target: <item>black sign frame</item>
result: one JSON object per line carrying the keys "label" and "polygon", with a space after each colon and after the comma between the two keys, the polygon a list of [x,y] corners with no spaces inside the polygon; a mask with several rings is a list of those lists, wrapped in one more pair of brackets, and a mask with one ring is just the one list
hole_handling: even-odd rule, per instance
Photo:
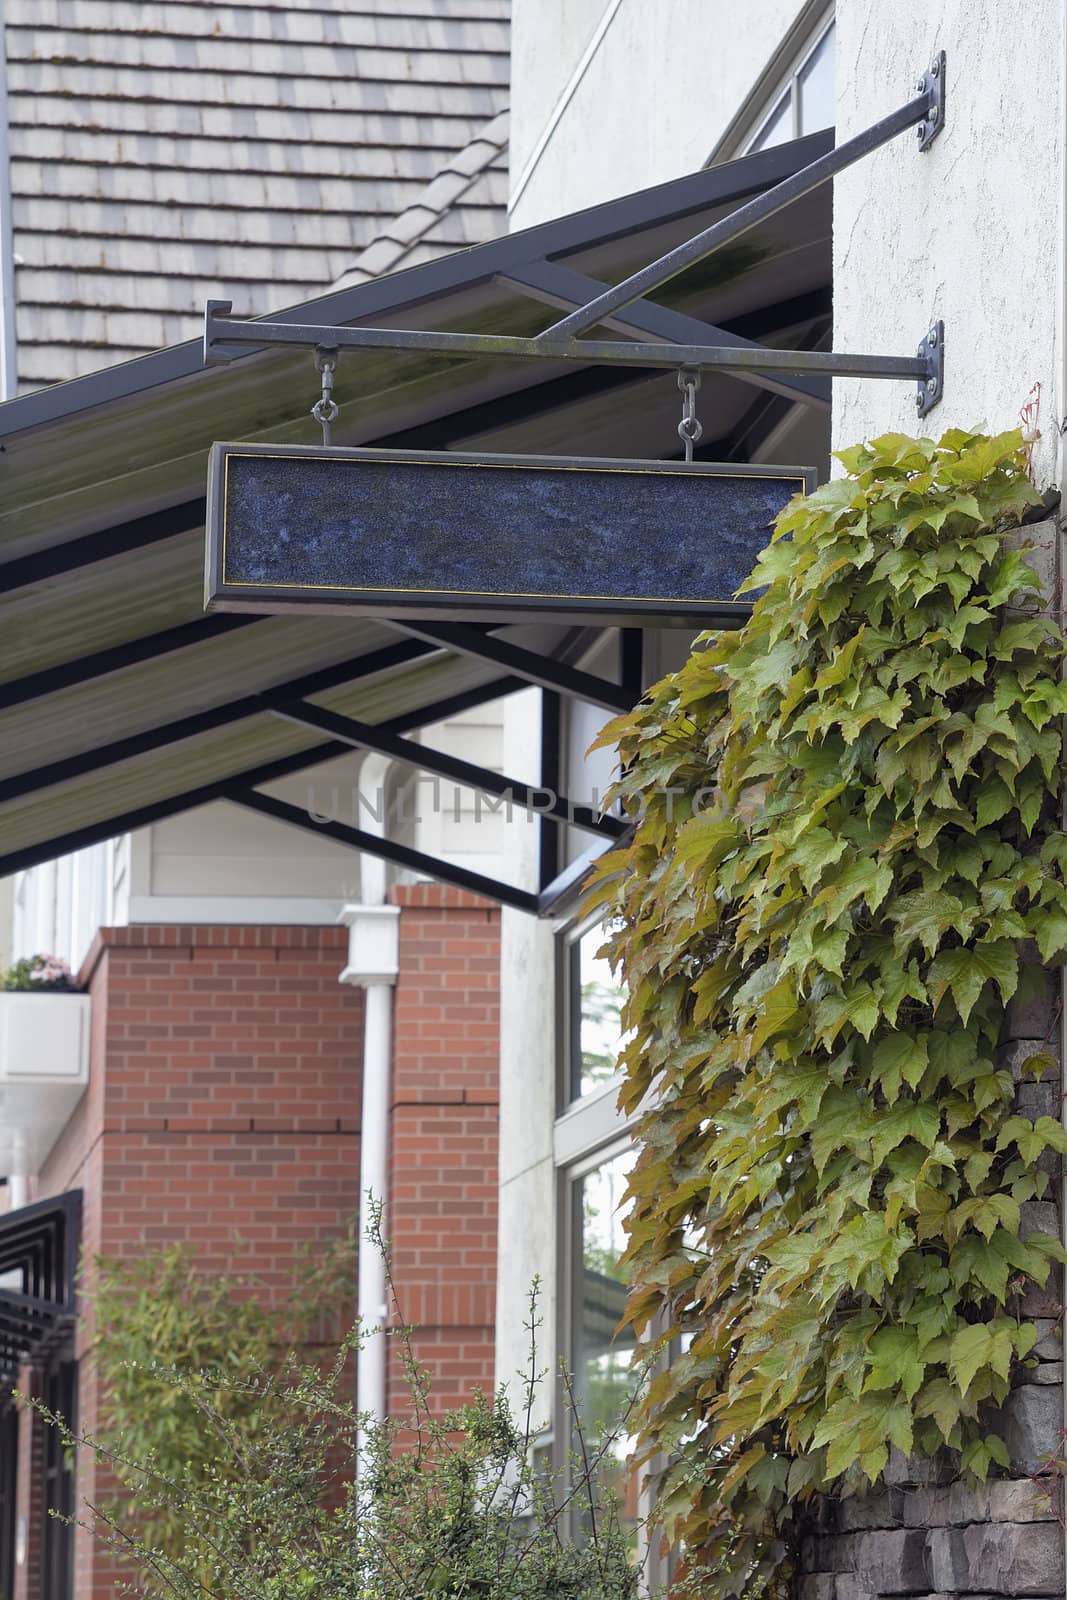
{"label": "black sign frame", "polygon": [[[659,461],[384,450],[217,442],[211,450],[208,491],[205,606],[212,611],[376,616],[410,620],[589,621],[598,624],[691,626],[746,615],[751,603],[734,592],[770,538],[773,516],[794,494],[811,492],[817,478],[814,469],[760,464]],[[577,474],[571,485],[594,496],[607,479],[615,497],[624,491],[614,480],[627,477],[629,491],[639,482],[661,506],[665,521],[657,551],[657,579],[662,571],[666,593],[646,596],[622,593],[520,592],[500,588],[468,588],[309,582],[235,576],[233,550],[240,536],[229,538],[231,503],[240,499],[231,481],[230,462],[249,459],[277,462],[361,463],[376,468],[396,466],[414,484],[420,469],[463,468],[525,474],[508,487],[518,491],[547,474]],[[693,479],[719,481],[729,490],[758,497],[757,485],[781,485],[781,491],[765,488],[775,502],[772,515],[743,530],[744,551],[732,550],[727,593],[687,594],[670,593],[670,491]],[[709,501],[700,534],[712,528],[707,557],[711,589],[716,558],[713,533],[715,506]],[[253,516],[244,507],[244,540],[259,538]],[[266,522],[275,514],[270,498],[262,509]],[[277,545],[270,545],[266,566],[276,559]],[[577,523],[569,531],[573,542],[582,534]],[[466,486],[482,484],[467,471]],[[453,530],[437,528],[438,537]]]}

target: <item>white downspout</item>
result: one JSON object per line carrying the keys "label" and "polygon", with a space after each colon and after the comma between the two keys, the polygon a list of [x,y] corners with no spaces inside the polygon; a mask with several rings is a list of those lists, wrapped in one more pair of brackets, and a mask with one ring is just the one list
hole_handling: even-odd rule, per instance
{"label": "white downspout", "polygon": [[14,1134],[12,1166],[8,1179],[10,1210],[17,1210],[29,1204],[29,1177],[27,1161],[27,1151],[25,1137],[19,1131]]}
{"label": "white downspout", "polygon": [[[365,1006],[360,1143],[360,1185],[361,1207],[371,1197],[384,1205],[389,1189],[389,1125],[393,1039],[393,990],[399,971],[399,907],[386,905],[386,865],[380,859],[363,854],[360,859],[361,902],[344,907],[340,920],[349,928],[349,953],[340,981],[364,988]],[[386,1268],[380,1253],[362,1238],[358,1255],[357,1314],[362,1334],[356,1369],[358,1411],[379,1422],[386,1417],[387,1299]],[[361,765],[359,781],[359,826],[384,837],[386,823],[384,798],[389,761],[372,755]],[[364,1472],[366,1439],[362,1429],[356,1439],[356,1479]]]}

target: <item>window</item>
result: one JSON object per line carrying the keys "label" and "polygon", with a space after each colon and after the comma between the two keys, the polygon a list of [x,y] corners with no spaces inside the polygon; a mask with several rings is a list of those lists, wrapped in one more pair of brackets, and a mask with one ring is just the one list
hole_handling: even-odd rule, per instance
{"label": "window", "polygon": [[[627,1462],[631,1444],[624,1423],[633,1398],[634,1376],[630,1366],[634,1338],[625,1330],[615,1333],[626,1302],[626,1284],[618,1265],[626,1243],[622,1226],[623,1198],[633,1153],[626,1146],[569,1175],[565,1204],[570,1226],[568,1289],[570,1329],[568,1365],[573,1375],[575,1401],[585,1442],[591,1451],[610,1436],[594,1485],[599,1497],[613,1496],[622,1526],[638,1558],[640,1515],[638,1473]],[[572,1417],[565,1412],[560,1431],[572,1456],[580,1447]],[[587,1529],[588,1513],[586,1498],[578,1495],[575,1506],[576,1533]]]}
{"label": "window", "polygon": [[623,1041],[621,1015],[624,993],[606,958],[598,955],[606,936],[602,926],[597,924],[574,938],[567,947],[566,1004],[569,1026],[567,1060],[568,1078],[566,1099],[575,1100],[602,1087],[615,1077],[619,1052]]}
{"label": "window", "polygon": [[749,153],[769,148],[833,126],[835,119],[835,24],[831,20],[824,24],[775,91],[770,108],[750,121],[749,126],[755,125],[755,134],[741,145],[741,153]]}
{"label": "window", "polygon": [[[555,1344],[574,1380],[575,1395],[589,1443],[599,1435],[614,1435],[601,1465],[600,1485],[614,1494],[634,1554],[651,1588],[666,1581],[669,1566],[658,1535],[649,1542],[645,1532],[652,1499],[644,1484],[651,1469],[631,1467],[626,1421],[633,1392],[633,1337],[626,1329],[616,1332],[628,1291],[619,1265],[626,1241],[623,1225],[627,1179],[635,1153],[629,1134],[637,1117],[618,1110],[618,1056],[625,1041],[621,1018],[624,993],[601,949],[607,937],[602,923],[578,921],[556,930],[557,1073],[552,1165],[555,1179],[556,1251],[551,1270],[556,1302]],[[572,798],[588,802],[611,783],[615,759],[610,751],[587,756],[588,745],[607,719],[602,708],[568,704],[561,742],[562,788]],[[642,637],[644,682],[653,682],[688,658],[692,637],[686,630],[646,630]],[[563,1392],[557,1389],[550,1433],[554,1469],[562,1471],[577,1443]],[[587,670],[614,678],[620,664],[620,637],[610,629],[577,663]],[[568,829],[564,855],[570,861],[589,840]],[[573,1533],[582,1532],[582,1508],[574,1506]]]}

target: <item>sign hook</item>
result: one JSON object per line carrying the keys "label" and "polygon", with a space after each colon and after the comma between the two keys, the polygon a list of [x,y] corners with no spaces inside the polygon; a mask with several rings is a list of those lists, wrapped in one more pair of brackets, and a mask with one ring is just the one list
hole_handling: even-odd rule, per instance
{"label": "sign hook", "polygon": [[683,395],[682,417],[678,425],[677,431],[684,444],[686,464],[693,463],[694,447],[702,437],[703,428],[696,414],[696,395],[701,383],[701,373],[698,369],[683,368],[678,371],[677,378],[678,386]]}
{"label": "sign hook", "polygon": [[339,414],[339,409],[332,397],[334,374],[338,358],[337,350],[319,346],[315,352],[315,366],[321,375],[322,383],[321,397],[311,409],[311,414],[321,426],[323,447],[329,447],[331,443],[331,426]]}

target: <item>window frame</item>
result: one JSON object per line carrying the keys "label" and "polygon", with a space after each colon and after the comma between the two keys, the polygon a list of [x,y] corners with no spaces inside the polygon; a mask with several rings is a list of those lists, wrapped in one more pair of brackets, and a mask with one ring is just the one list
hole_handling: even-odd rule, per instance
{"label": "window frame", "polygon": [[804,48],[794,59],[792,65],[782,78],[775,93],[765,101],[762,114],[750,119],[748,136],[744,139],[741,154],[748,154],[769,146],[758,146],[758,140],[776,117],[783,102],[788,94],[791,120],[790,139],[795,140],[803,136],[800,128],[801,106],[801,82],[808,67],[823,44],[836,25],[836,12],[832,8],[811,33]]}
{"label": "window frame", "polygon": [[712,166],[756,152],[756,141],[777,112],[785,96],[789,94],[792,126],[791,138],[798,138],[799,104],[799,80],[805,68],[836,23],[835,5],[824,0],[815,0],[805,10],[787,34],[709,157],[706,166]]}
{"label": "window frame", "polygon": [[[578,1377],[575,1360],[578,1343],[578,1302],[576,1294],[577,1277],[582,1259],[582,1211],[576,1200],[578,1186],[601,1166],[630,1152],[634,1148],[625,1128],[603,1143],[590,1148],[566,1164],[556,1164],[557,1215],[558,1223],[557,1260],[558,1281],[557,1302],[557,1343],[576,1389]],[[573,1419],[560,1381],[556,1386],[552,1426],[556,1471],[562,1471],[571,1456],[574,1443]],[[574,1537],[578,1530],[578,1508],[576,1503],[568,1514],[570,1535]]]}

